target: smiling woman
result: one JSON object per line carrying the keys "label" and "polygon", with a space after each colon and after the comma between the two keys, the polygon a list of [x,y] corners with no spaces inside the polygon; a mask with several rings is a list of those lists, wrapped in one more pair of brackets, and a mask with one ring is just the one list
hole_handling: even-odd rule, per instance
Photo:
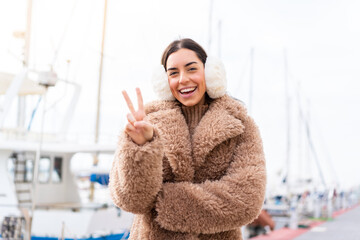
{"label": "smiling woman", "polygon": [[170,44],[163,54],[160,72],[154,88],[162,100],[153,102],[144,107],[140,89],[136,89],[138,100],[138,110],[134,109],[132,102],[124,90],[123,94],[131,113],[127,115],[128,123],[124,132],[120,137],[110,176],[110,191],[114,203],[121,208],[136,214],[130,234],[130,239],[165,239],[183,239],[187,240],[218,239],[241,240],[241,226],[252,222],[260,212],[264,199],[266,181],[265,162],[261,138],[257,127],[254,122],[247,114],[243,105],[226,94],[226,83],[223,65],[208,57],[200,45],[190,39],[181,39]]}

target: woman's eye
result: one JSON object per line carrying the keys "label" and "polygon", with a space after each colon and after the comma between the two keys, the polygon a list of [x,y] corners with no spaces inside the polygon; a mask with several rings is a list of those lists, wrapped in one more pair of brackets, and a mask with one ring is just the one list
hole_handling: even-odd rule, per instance
{"label": "woman's eye", "polygon": [[171,76],[172,76],[178,73],[176,72],[172,72],[168,75]]}

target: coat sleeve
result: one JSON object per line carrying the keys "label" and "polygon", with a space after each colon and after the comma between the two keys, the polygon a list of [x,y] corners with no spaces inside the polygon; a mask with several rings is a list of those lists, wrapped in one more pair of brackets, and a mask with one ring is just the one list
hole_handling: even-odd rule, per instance
{"label": "coat sleeve", "polygon": [[154,206],[156,196],[161,188],[162,184],[162,167],[163,147],[162,142],[157,130],[154,128],[154,136],[152,140],[140,146],[133,142],[129,136],[125,132],[120,136],[118,145],[110,174],[110,180],[109,184],[110,194],[114,204],[126,211],[138,214],[144,213],[150,211]]}
{"label": "coat sleeve", "polygon": [[173,231],[199,233],[207,234],[230,230],[249,223],[259,215],[264,201],[266,182],[266,172],[262,141],[257,127],[249,116],[243,122],[245,129],[243,133],[238,137],[239,142],[233,155],[233,160],[224,176],[220,179],[216,181],[208,181],[198,184],[187,182],[169,183],[165,183],[157,198],[156,207],[157,215],[156,220],[163,228]]}

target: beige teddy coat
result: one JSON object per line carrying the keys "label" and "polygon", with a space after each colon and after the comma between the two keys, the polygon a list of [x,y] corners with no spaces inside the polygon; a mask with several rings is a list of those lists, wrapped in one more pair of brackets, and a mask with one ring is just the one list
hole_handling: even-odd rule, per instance
{"label": "beige teddy coat", "polygon": [[266,181],[265,163],[262,143],[258,129],[253,120],[248,116],[244,107],[240,102],[226,95],[211,102],[208,109],[195,129],[192,138],[189,134],[189,130],[179,103],[175,101],[157,101],[146,106],[147,120],[154,125],[154,136],[152,140],[141,146],[137,145],[124,133],[120,136],[118,146],[110,175],[110,193],[115,204],[124,210],[136,214],[130,233],[130,239],[137,240],[166,240],[177,239],[192,240],[219,239],[241,240],[241,226],[249,223],[258,216],[263,205]]}

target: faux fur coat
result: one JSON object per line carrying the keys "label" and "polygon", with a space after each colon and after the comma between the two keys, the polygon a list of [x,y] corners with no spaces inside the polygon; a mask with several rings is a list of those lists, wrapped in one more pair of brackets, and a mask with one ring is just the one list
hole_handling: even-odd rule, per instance
{"label": "faux fur coat", "polygon": [[226,95],[212,101],[208,109],[195,129],[192,137],[190,137],[188,127],[179,105],[176,101],[157,101],[146,106],[147,120],[154,125],[154,136],[152,140],[141,146],[135,144],[125,132],[120,136],[118,146],[110,175],[110,193],[115,204],[126,211],[136,213],[130,234],[130,239],[137,240],[169,240],[173,239],[190,240],[203,240],[207,239],[218,240],[242,240],[240,227],[251,222],[258,216],[263,205],[266,181],[265,163],[262,142],[258,129],[253,120],[247,114],[244,105]]}

